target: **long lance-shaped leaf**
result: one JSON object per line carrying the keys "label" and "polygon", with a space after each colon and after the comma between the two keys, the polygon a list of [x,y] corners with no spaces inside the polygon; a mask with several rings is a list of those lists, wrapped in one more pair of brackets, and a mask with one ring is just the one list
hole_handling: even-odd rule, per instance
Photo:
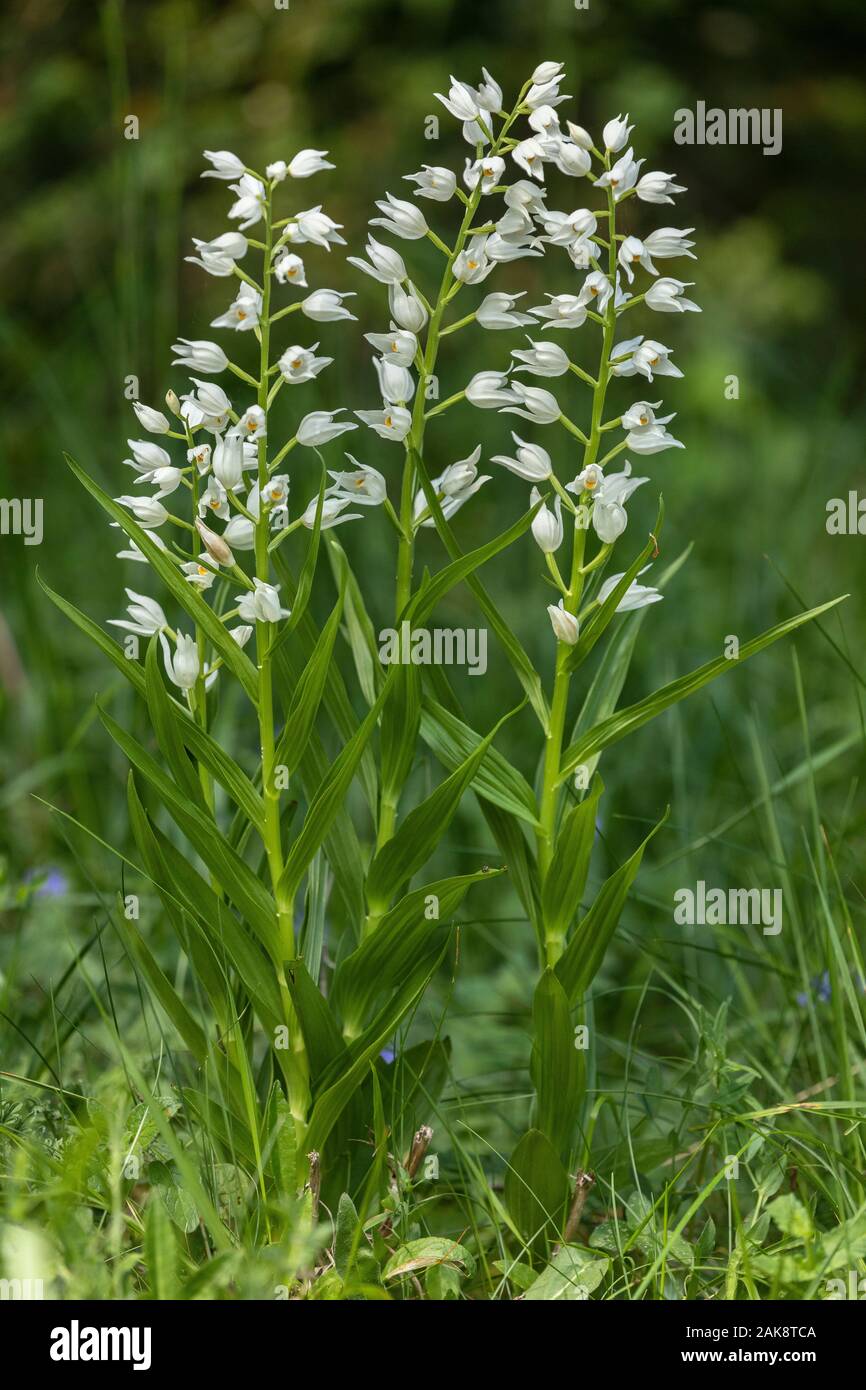
{"label": "long lance-shaped leaf", "polygon": [[842,596],[782,622],[741,646],[738,661],[723,656],[713,660],[669,684],[643,700],[616,713],[591,729],[567,749],[562,760],[559,781],[563,781],[587,759],[641,727],[671,706],[695,693],[711,681],[765,648],[843,601],[848,595]]}
{"label": "long lance-shaped leaf", "polygon": [[664,518],[664,499],[660,496],[654,532],[650,536],[647,543],[600,606],[590,616],[583,625],[577,645],[571,649],[567,662],[568,670],[574,670],[586,659],[615,615],[617,606],[638,574],[658,550],[657,544]]}
{"label": "long lance-shaped leaf", "polygon": [[601,965],[611,939],[616,929],[632,883],[637,874],[648,843],[669,818],[668,807],[664,815],[633,854],[602,886],[592,906],[580,923],[555,968],[569,1001],[572,1007],[588,987]]}
{"label": "long lance-shaped leaf", "polygon": [[336,538],[329,534],[327,541],[328,558],[338,585],[346,591],[345,613],[347,634],[360,687],[368,705],[373,703],[382,679],[382,665],[379,659],[376,632],[366,607],[361,590],[344,550]]}
{"label": "long lance-shaped leaf", "polygon": [[142,934],[119,911],[117,921],[120,931],[153,996],[158,1002],[201,1067],[207,1065],[208,1055],[207,1039],[202,1029],[194,1019],[155,959]]}
{"label": "long lance-shaped leaf", "polygon": [[193,806],[151,755],[101,708],[97,706],[102,723],[131,763],[151,783],[175,821],[236,905],[246,920],[273,955],[278,960],[278,936],[274,905],[266,890],[249,867],[229,845],[212,820],[197,808]]}
{"label": "long lance-shaped leaf", "polygon": [[524,703],[504,716],[458,768],[419,806],[410,811],[392,838],[383,845],[372,862],[367,879],[367,895],[371,918],[381,914],[387,907],[400,885],[408,880],[428,859],[450,824],[464,793],[471,783],[492,741],[505,722],[523,707]]}
{"label": "long lance-shaped leaf", "polygon": [[[286,1021],[275,973],[271,962],[255,939],[245,929],[181,852],[146,816],[133,787],[130,793],[133,829],[149,874],[164,902],[169,898],[172,903],[185,909],[192,926],[215,954],[225,956],[236,972],[264,1028],[269,1032]],[[214,981],[207,988],[214,998],[218,998],[218,984]],[[207,977],[202,973],[203,982],[208,985]]]}
{"label": "long lance-shaped leaf", "polygon": [[369,1066],[384,1045],[392,1036],[404,1017],[420,999],[433,975],[445,957],[448,946],[447,940],[442,946],[435,940],[429,953],[376,1017],[368,1028],[347,1050],[346,1057],[333,1065],[333,1070],[341,1068],[340,1072],[314,1103],[305,1140],[310,1149],[321,1150],[347,1104],[368,1074]]}
{"label": "long lance-shaped leaf", "polygon": [[504,873],[502,869],[485,869],[479,872],[435,881],[409,893],[384,916],[375,931],[338,965],[331,995],[334,1008],[341,1014],[345,1033],[353,1037],[358,1033],[374,1002],[383,991],[390,991],[415,968],[430,939],[457,909],[471,885]]}
{"label": "long lance-shaped leaf", "polygon": [[205,810],[202,787],[195,769],[186,751],[170,707],[169,697],[164,685],[160,669],[158,638],[154,635],[149,643],[145,663],[146,697],[149,715],[159,747],[179,788],[186,794],[192,803],[201,809]]}
{"label": "long lance-shaped leaf", "polygon": [[[572,741],[576,740],[613,713],[617,706],[628,672],[639,632],[650,611],[649,607],[621,614],[620,620],[605,644],[603,653],[574,725]],[[654,581],[663,591],[688,558],[692,548],[691,543]],[[597,753],[584,761],[588,781],[594,773],[601,755]]]}
{"label": "long lance-shaped leaf", "polygon": [[345,746],[324,777],[310,805],[302,827],[288,854],[278,888],[282,900],[289,901],[293,898],[314,855],[319,848],[342,807],[346,792],[353,778],[360,759],[376,726],[381,708],[390,686],[390,672],[375,702],[371,707],[355,734]]}
{"label": "long lance-shaped leaf", "polygon": [[[496,606],[476,574],[468,574],[465,581],[500,641],[513,668],[545,732],[549,731],[550,713],[539,675],[527,654],[499,613]],[[452,559],[461,558],[462,551],[444,514],[421,457],[414,448],[410,453],[421,483],[434,522],[445,547]]]}
{"label": "long lance-shaped leaf", "polygon": [[[209,770],[215,779],[228,793],[258,830],[264,825],[264,805],[252,782],[224,749],[173,700],[169,698],[169,705],[177,723],[181,738],[197,760]],[[37,570],[37,580],[44,592],[61,612],[94,642],[141,696],[146,699],[146,683],[144,670],[138,662],[126,657],[123,647],[102,630],[95,622],[51,588]]]}
{"label": "long lance-shaped leaf", "polygon": [[564,818],[557,834],[555,851],[544,881],[542,892],[542,912],[547,939],[564,941],[569,927],[579,909],[587,878],[596,831],[596,812],[603,785],[600,777],[596,777],[593,787],[583,801],[571,808]]}
{"label": "long lance-shaped leaf", "polygon": [[322,1075],[329,1066],[347,1055],[347,1047],[330,1006],[311,977],[302,958],[285,962],[284,971],[287,984],[300,1024],[309,1065],[311,1089],[315,1097]]}
{"label": "long lance-shaped leaf", "polygon": [[[280,648],[277,664],[288,688],[294,690],[304,666],[311,656],[320,633],[317,625],[307,609],[295,632],[295,641]],[[336,663],[330,663],[323,698],[323,706],[342,740],[346,743],[357,730],[359,721],[348,695],[344,680]],[[375,817],[378,800],[375,763],[369,747],[363,755],[359,768],[359,776],[371,813]],[[276,571],[291,603],[297,587],[294,576],[282,552],[277,552],[273,558]]]}
{"label": "long lance-shaped leaf", "polygon": [[459,556],[432,577],[427,585],[413,597],[406,609],[404,616],[417,626],[423,622],[445,595],[461,581],[467,579],[479,568],[521,537],[528,530],[535,515],[543,503],[540,501],[525,513],[511,527],[483,546]]}
{"label": "long lance-shaped leaf", "polygon": [[552,969],[548,968],[542,973],[533,998],[532,1014],[535,1035],[530,1070],[536,1094],[536,1127],[545,1134],[562,1159],[566,1159],[577,1120],[585,1065],[582,1054],[576,1048],[568,998],[560,980]]}
{"label": "long lance-shaped leaf", "polygon": [[149,532],[140,526],[126,509],[114,501],[69,455],[64,455],[73,474],[135,543],[182,608],[201,629],[222,657],[225,664],[237,678],[254,705],[258,699],[258,676],[254,665],[230,635],[211,608],[192,585],[188,583],[173,560],[157,546]]}
{"label": "long lance-shaped leaf", "polygon": [[153,828],[138,795],[134,774],[131,769],[127,782],[127,799],[130,827],[144,866],[174,929],[210,1002],[222,1030],[226,1030],[232,1014],[226,1009],[227,1000],[234,1009],[226,974],[215,954],[211,943],[198,929],[178,888],[174,883]]}
{"label": "long lance-shaped leaf", "polygon": [[[536,799],[528,782],[497,749],[490,747],[472,783],[473,790],[480,796],[520,818],[535,830],[540,829]],[[453,770],[483,741],[478,734],[453,713],[431,697],[424,695],[421,722],[421,736],[444,766]]]}
{"label": "long lance-shaped leaf", "polygon": [[295,688],[294,697],[275,751],[274,764],[284,764],[293,775],[306,750],[323,695],[343,608],[344,592],[341,588],[335,607],[325,624],[311,656]]}

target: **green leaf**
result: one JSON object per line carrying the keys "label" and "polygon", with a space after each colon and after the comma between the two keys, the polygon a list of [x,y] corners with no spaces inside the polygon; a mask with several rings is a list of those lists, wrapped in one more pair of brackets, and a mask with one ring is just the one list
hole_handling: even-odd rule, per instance
{"label": "green leaf", "polygon": [[[233,760],[210,735],[199,726],[177,702],[169,699],[169,706],[175,718],[183,742],[199,762],[203,763],[215,778],[258,829],[263,826],[264,818],[263,804],[252,783]],[[96,644],[141,696],[146,699],[146,678],[140,663],[126,657],[123,647],[113,640],[93,621],[52,589],[37,572],[37,579],[42,589],[59,610]]]}
{"label": "green leaf", "polygon": [[553,970],[548,968],[543,972],[535,991],[532,1010],[535,1037],[531,1062],[531,1075],[536,1094],[535,1125],[549,1140],[561,1157],[566,1158],[578,1117],[583,1079],[581,1056],[575,1047],[575,1040],[570,1018],[569,1002],[562,985]]}
{"label": "green leaf", "polygon": [[344,590],[341,590],[336,603],[322,631],[311,656],[295,688],[293,700],[275,751],[275,764],[285,764],[291,776],[296,770],[306,750],[323,695],[343,608]]}
{"label": "green leaf", "polygon": [[591,854],[596,834],[596,821],[598,802],[603,790],[603,783],[597,776],[588,795],[566,813],[558,832],[554,854],[542,888],[542,913],[548,940],[564,941],[570,926],[579,910],[588,875]]}
{"label": "green leaf", "polygon": [[149,532],[140,526],[126,509],[117,503],[67,454],[65,458],[74,475],[106,511],[135,542],[157,574],[183,609],[201,629],[222,657],[226,666],[238,679],[253,704],[258,702],[258,676],[254,665],[230,635],[211,608],[194,587],[188,583],[171,557],[157,546]]}
{"label": "green leaf", "polygon": [[528,530],[535,515],[543,503],[540,501],[532,507],[509,528],[491,541],[468,553],[460,554],[434,576],[410,601],[403,616],[410,620],[414,628],[420,626],[446,594],[459,583],[522,536]]}
{"label": "green leaf", "polygon": [[[523,820],[535,830],[540,830],[536,800],[529,784],[498,750],[490,746],[472,782],[472,789],[480,796]],[[450,711],[430,697],[425,695],[421,720],[421,736],[444,766],[453,770],[468,758],[482,741],[482,737]]]}
{"label": "green leaf", "polygon": [[207,1038],[157,963],[141,932],[125,918],[122,910],[117,913],[117,925],[151,992],[200,1066],[205,1066],[208,1056]]}
{"label": "green leaf", "polygon": [[382,677],[382,669],[378,654],[376,631],[368,614],[360,588],[343,549],[336,537],[329,533],[327,540],[328,556],[338,583],[346,589],[345,617],[348,636],[360,687],[368,704],[373,705]]}
{"label": "green leaf", "polygon": [[528,1288],[524,1296],[524,1301],[582,1301],[587,1299],[589,1294],[600,1285],[609,1267],[609,1261],[592,1257],[589,1253],[575,1246],[563,1245],[553,1256],[549,1264]]}
{"label": "green leaf", "polygon": [[187,754],[173,715],[168,695],[165,689],[159,664],[159,651],[158,638],[153,636],[148,646],[145,662],[145,685],[147,706],[157,742],[167,762],[176,783],[195,805],[204,810],[202,788],[194,767]]}
{"label": "green leaf", "polygon": [[334,1246],[334,1264],[338,1273],[343,1279],[347,1279],[361,1236],[361,1223],[355,1206],[349,1194],[344,1192],[340,1197],[337,1212]]}
{"label": "green leaf", "polygon": [[319,1080],[331,1064],[347,1055],[347,1049],[329,1003],[310,976],[303,960],[299,958],[286,963],[285,976],[300,1024],[309,1063],[311,1084],[314,1094]]}
{"label": "green leaf", "polygon": [[630,858],[604,883],[591,907],[579,924],[555,968],[570,1004],[574,1004],[588,987],[600,967],[617,926],[631,886],[637,874],[648,843],[668,819],[669,809]]}
{"label": "green leaf", "polygon": [[464,793],[472,781],[492,741],[502,726],[518,710],[513,710],[504,716],[458,768],[419,806],[410,811],[392,838],[377,853],[370,867],[367,879],[367,896],[371,917],[379,914],[387,907],[400,885],[408,880],[429,858],[450,824]]}
{"label": "green leaf", "polygon": [[311,803],[301,829],[288,854],[279,885],[279,891],[284,902],[292,900],[311,861],[338,814],[342,810],[345,796],[361,757],[376,725],[381,708],[389,688],[390,672],[379,695],[355,733],[329,768]]}
{"label": "green leaf", "polygon": [[788,1193],[774,1199],[767,1207],[767,1211],[777,1227],[784,1234],[803,1240],[810,1240],[814,1233],[813,1221],[803,1203],[793,1193]]}
{"label": "green leaf", "polygon": [[187,800],[155,760],[120,726],[101,707],[97,706],[102,723],[129,760],[152,785],[176,822],[248,922],[277,960],[280,951],[273,901],[249,867],[228,844],[212,820]]}
{"label": "green leaf", "polygon": [[706,663],[689,674],[679,678],[641,701],[614,714],[587,732],[566,750],[561,765],[560,782],[564,780],[579,766],[606,747],[627,736],[679,701],[688,697],[719,676],[838,604],[849,596],[843,595],[827,603],[785,620],[741,646],[738,662],[723,656]]}
{"label": "green leaf", "polygon": [[[500,641],[513,668],[545,732],[550,730],[550,713],[539,675],[529,657],[499,613],[495,604],[475,574],[467,574],[466,582]],[[462,553],[448,521],[444,517],[440,503],[431,484],[423,460],[414,448],[410,452],[437,530],[450,556],[454,559],[461,557]]]}
{"label": "green leaf", "polygon": [[449,1266],[457,1270],[466,1278],[472,1278],[476,1268],[475,1259],[467,1249],[458,1242],[444,1237],[423,1237],[401,1244],[388,1261],[383,1272],[383,1279],[387,1281],[441,1265]]}
{"label": "green leaf", "polygon": [[528,1244],[534,1244],[542,1238],[553,1239],[561,1228],[570,1193],[568,1175],[550,1141],[538,1129],[530,1129],[523,1136],[513,1152],[505,1180],[505,1201],[512,1218]]}
{"label": "green leaf", "polygon": [[346,1106],[368,1074],[370,1063],[393,1034],[404,1016],[417,1004],[436,970],[444,958],[447,942],[441,947],[435,941],[432,948],[410,977],[389,1000],[367,1029],[347,1050],[349,1065],[345,1066],[342,1058],[332,1065],[333,1078],[316,1100],[311,1113],[305,1143],[307,1150],[323,1151],[326,1141]]}
{"label": "green leaf", "polygon": [[567,669],[574,670],[586,659],[615,615],[617,606],[638,574],[650,561],[654,552],[658,554],[657,539],[661,533],[664,516],[664,502],[660,495],[654,533],[650,535],[646,545],[629,567],[602,604],[594,610],[582,625],[578,644],[570,650],[567,659]]}
{"label": "green leaf", "polygon": [[155,1300],[170,1300],[177,1296],[177,1277],[178,1249],[171,1221],[159,1192],[154,1190],[145,1210],[144,1262],[148,1277],[150,1297]]}
{"label": "green leaf", "polygon": [[413,970],[434,935],[440,932],[473,884],[503,871],[485,870],[480,872],[436,881],[409,893],[380,919],[375,931],[366,936],[360,945],[338,965],[333,984],[332,997],[334,1008],[342,1015],[345,1034],[356,1035],[376,1000],[383,991],[390,991]]}
{"label": "green leaf", "polygon": [[418,731],[421,717],[421,677],[418,665],[401,663],[393,665],[394,675],[391,691],[383,706],[380,733],[380,775],[383,804],[396,808],[402,790],[412,769],[416,752]]}

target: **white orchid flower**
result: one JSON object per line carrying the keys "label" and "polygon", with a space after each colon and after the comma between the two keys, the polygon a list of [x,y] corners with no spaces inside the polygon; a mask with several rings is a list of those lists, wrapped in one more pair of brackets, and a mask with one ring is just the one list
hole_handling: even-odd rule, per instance
{"label": "white orchid flower", "polygon": [[406,267],[403,259],[397,251],[377,241],[372,235],[368,233],[366,252],[369,258],[369,264],[359,257],[347,257],[348,263],[354,266],[381,283],[390,285],[403,283],[407,277]]}
{"label": "white orchid flower", "polygon": [[681,229],[669,227],[663,227],[650,232],[643,240],[645,246],[652,256],[662,259],[685,256],[691,259],[697,259],[690,249],[696,243],[688,238],[689,234],[694,228]]}
{"label": "white orchid flower", "polygon": [[549,478],[553,471],[550,455],[540,445],[528,443],[512,431],[512,437],[517,446],[516,457],[497,455],[492,457],[491,462],[497,463],[525,480],[535,482],[543,481]]}
{"label": "white orchid flower", "polygon": [[[640,585],[635,579],[629,586],[614,610],[618,613],[639,609],[662,600],[663,596],[657,588]],[[607,598],[624,576],[624,572],[609,577],[600,587],[596,600],[599,605],[603,604]],[[645,566],[638,574],[644,574],[650,566]]]}
{"label": "white orchid flower", "polygon": [[172,346],[172,352],[179,354],[173,360],[172,365],[178,365],[209,374],[215,374],[224,371],[229,363],[226,355],[219,345],[209,340],[189,340],[182,338]]}
{"label": "white orchid flower", "polygon": [[167,520],[169,513],[159,500],[137,496],[124,495],[113,499],[119,504],[129,509],[143,528],[149,529],[161,526]]}
{"label": "white orchid flower", "polygon": [[370,220],[370,225],[381,226],[400,238],[408,240],[416,240],[426,235],[428,226],[423,214],[417,205],[397,198],[386,192],[385,199],[376,201],[376,206],[383,215]]}
{"label": "white orchid flower", "polygon": [[[554,501],[554,508],[552,512],[544,503],[536,512],[531,524],[532,535],[543,554],[553,554],[563,542],[563,526],[561,514],[561,498],[557,495]],[[541,494],[534,485],[530,494],[530,505],[534,507],[541,501]]]}
{"label": "white orchid flower", "polygon": [[301,384],[316,378],[334,359],[330,357],[319,357],[315,355],[319,344],[315,343],[308,349],[298,345],[289,346],[277,361],[283,380],[289,384]]}
{"label": "white orchid flower", "polygon": [[555,636],[558,641],[570,646],[575,646],[579,638],[579,624],[577,619],[574,615],[564,608],[564,602],[561,598],[558,605],[548,605],[547,610]]}
{"label": "white orchid flower", "polygon": [[160,640],[163,650],[165,670],[170,680],[182,690],[188,691],[194,687],[200,675],[200,661],[195,637],[178,631],[173,655],[165,634],[160,633]]}
{"label": "white orchid flower", "polygon": [[398,443],[404,440],[409,432],[412,422],[412,416],[410,411],[398,405],[387,405],[381,410],[366,410],[354,412],[359,419],[382,438]]}
{"label": "white orchid flower", "polygon": [[389,304],[392,317],[399,327],[407,331],[418,334],[425,326],[429,317],[428,312],[409,280],[405,289],[400,285],[392,283],[389,287]]}
{"label": "white orchid flower", "polygon": [[415,360],[418,350],[418,340],[416,334],[392,325],[389,334],[368,333],[364,335],[366,341],[372,345],[381,355],[394,364],[403,367],[410,367]]}
{"label": "white orchid flower", "polygon": [[305,415],[299,424],[296,434],[298,443],[308,447],[314,447],[326,443],[344,433],[358,428],[354,423],[347,421],[339,421],[335,418],[346,408],[341,408],[333,411],[314,411]]}
{"label": "white orchid flower", "polygon": [[200,177],[215,178],[226,181],[240,178],[244,172],[244,165],[238,156],[227,150],[215,151],[204,150],[203,154],[205,158],[211,162],[214,167],[203,172]]}
{"label": "white orchid flower", "polygon": [[417,173],[402,176],[405,180],[417,183],[418,187],[414,192],[414,196],[442,202],[448,201],[455,193],[457,182],[456,174],[447,168],[440,166],[423,165]]}
{"label": "white orchid flower", "polygon": [[356,316],[352,315],[348,309],[343,306],[343,301],[349,297],[355,297],[355,292],[339,292],[323,288],[315,291],[301,302],[300,310],[309,319],[320,322],[331,322],[345,319],[356,321]]}
{"label": "white orchid flower", "polygon": [[133,407],[139,423],[142,428],[153,434],[166,434],[170,429],[170,422],[163,413],[135,400]]}
{"label": "white orchid flower", "polygon": [[337,224],[326,214],[322,212],[321,204],[295,215],[287,225],[283,233],[285,240],[293,244],[313,243],[329,251],[332,244],[346,245],[345,240],[339,234],[343,224]]}
{"label": "white orchid flower", "polygon": [[639,199],[646,202],[660,204],[672,204],[674,200],[668,195],[684,192],[686,188],[675,183],[675,175],[659,171],[648,171],[639,180],[636,187],[636,194]]}
{"label": "white orchid flower", "polygon": [[387,494],[387,487],[385,478],[378,470],[360,462],[349,453],[344,456],[355,466],[354,470],[335,471],[329,470],[329,475],[334,481],[334,486],[330,493],[333,497],[366,506],[379,506],[385,501]]}
{"label": "white orchid flower", "polygon": [[619,115],[614,119],[609,121],[604,125],[602,134],[603,146],[606,151],[615,153],[624,148],[634,127],[633,125],[628,125],[628,112],[625,116]]}
{"label": "white orchid flower", "polygon": [[516,400],[508,373],[493,371],[482,371],[473,376],[465,389],[466,399],[474,406],[484,409],[497,409]]}
{"label": "white orchid flower", "polygon": [[529,339],[530,349],[512,350],[512,357],[518,360],[522,365],[516,367],[515,372],[527,372],[535,376],[548,377],[559,377],[569,370],[570,361],[568,356],[561,347],[551,341],[535,342]]}
{"label": "white orchid flower", "polygon": [[506,405],[500,408],[500,413],[514,413],[525,419],[541,424],[549,424],[559,420],[561,413],[558,403],[552,393],[542,388],[529,387],[518,381],[512,379],[511,390],[519,403]]}
{"label": "white orchid flower", "polygon": [[304,263],[301,257],[296,254],[284,250],[274,262],[273,272],[279,284],[287,284],[307,288],[307,284]]}
{"label": "white orchid flower", "polygon": [[262,304],[262,295],[251,286],[243,282],[237,295],[227,311],[210,322],[212,326],[229,328],[239,331],[249,331],[258,327]]}
{"label": "white orchid flower", "polygon": [[126,587],[125,591],[130,601],[126,610],[130,619],[107,620],[109,624],[143,636],[150,636],[160,632],[168,626],[167,620],[161,605],[155,600]]}
{"label": "white orchid flower", "polygon": [[648,307],[658,312],[702,312],[699,306],[683,294],[684,290],[691,287],[694,282],[683,282],[672,277],[663,276],[656,280],[646,293],[645,298]]}
{"label": "white orchid flower", "polygon": [[280,585],[273,585],[257,578],[253,579],[254,589],[236,597],[239,616],[247,622],[257,622],[275,623],[290,616],[290,610],[283,608],[279,600]]}
{"label": "white orchid flower", "polygon": [[581,326],[586,322],[587,308],[579,296],[569,294],[547,295],[550,300],[548,305],[534,307],[531,311],[536,318],[548,320],[543,331],[558,329],[573,329]]}
{"label": "white orchid flower", "polygon": [[488,294],[479,306],[475,315],[477,323],[482,327],[491,331],[503,330],[534,323],[532,315],[515,310],[516,302],[527,293],[523,291],[516,294],[497,292]]}

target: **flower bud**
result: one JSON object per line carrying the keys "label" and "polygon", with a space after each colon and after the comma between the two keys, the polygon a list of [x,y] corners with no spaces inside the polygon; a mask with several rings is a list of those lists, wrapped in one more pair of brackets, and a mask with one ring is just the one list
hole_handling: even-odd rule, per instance
{"label": "flower bud", "polygon": [[223,538],[208,527],[201,519],[197,518],[195,522],[196,529],[209,556],[219,565],[234,565],[234,557],[230,548]]}
{"label": "flower bud", "polygon": [[548,605],[547,610],[556,639],[570,646],[576,646],[579,636],[579,626],[577,618],[565,609],[561,598],[558,606]]}
{"label": "flower bud", "polygon": [[174,390],[170,389],[166,392],[165,402],[170,411],[178,417],[181,418],[181,405],[178,397]]}

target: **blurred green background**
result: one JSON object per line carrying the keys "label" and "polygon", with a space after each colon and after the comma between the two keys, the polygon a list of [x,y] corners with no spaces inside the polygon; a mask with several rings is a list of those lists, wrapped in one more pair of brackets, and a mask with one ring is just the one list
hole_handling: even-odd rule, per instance
{"label": "blurred green background", "polygon": [[[92,696],[100,691],[139,721],[103,661],[40,595],[34,571],[100,621],[121,614],[123,584],[148,588],[146,570],[115,561],[115,537],[64,468],[66,448],[113,494],[129,488],[125,439],[137,435],[123,382],[137,375],[142,400],[159,405],[167,385],[186,386],[168,362],[175,334],[207,338],[227,287],[183,263],[192,236],[213,237],[226,227],[226,186],[199,178],[202,149],[232,148],[257,167],[310,145],[330,150],[338,171],[299,186],[300,207],[322,201],[358,254],[375,197],[409,195],[399,177],[430,161],[461,167],[466,150],[444,112],[439,142],[424,142],[424,123],[451,73],[475,83],[484,63],[511,95],[541,59],[566,62],[567,115],[596,132],[611,115],[630,110],[637,153],[688,185],[675,210],[628,206],[636,224],[695,225],[699,261],[685,263],[704,314],[652,320],[652,330],[675,349],[686,380],[619,386],[616,401],[662,397],[687,448],[647,460],[651,480],[630,505],[629,549],[653,522],[658,489],[666,495],[665,561],[695,543],[666,600],[648,613],[625,696],[632,699],[719,653],[727,633],[744,639],[803,606],[850,592],[844,611],[796,639],[802,690],[786,643],[605,757],[607,871],[670,801],[671,819],[604,981],[622,992],[604,1020],[611,1038],[623,1038],[634,1020],[631,994],[654,960],[697,986],[709,1009],[732,991],[724,953],[695,948],[671,922],[672,888],[692,882],[776,885],[781,844],[803,893],[801,950],[789,973],[758,959],[739,998],[772,1018],[826,959],[800,826],[825,825],[858,926],[862,924],[862,600],[866,538],[825,533],[826,500],[865,485],[862,231],[866,95],[861,62],[866,13],[856,0],[708,4],[687,0],[591,0],[587,11],[562,0],[467,5],[466,0],[293,0],[286,11],[265,0],[25,1],[3,19],[1,140],[5,191],[0,342],[4,370],[0,495],[44,498],[46,536],[40,549],[0,537],[0,833],[4,1009],[40,1008],[44,984],[98,920],[91,888],[117,889],[118,865],[94,843],[76,842],[94,882],[83,877],[42,797],[124,846],[123,767],[93,719]],[[533,946],[505,889],[496,919],[467,932],[455,1011],[461,1083],[470,1094],[525,1065],[524,1023]],[[673,144],[674,111],[696,104],[783,109],[783,152]],[[545,674],[553,659],[538,552],[527,540],[491,569],[487,581]],[[370,354],[355,325],[303,326],[337,362],[304,397],[303,407],[376,405]],[[459,407],[430,429],[429,462],[435,471],[484,442],[485,455],[504,451],[514,419]],[[378,515],[338,533],[361,574],[376,622],[391,620],[393,559]],[[443,398],[483,367],[503,367],[519,336],[468,331],[446,341],[440,361]],[[526,506],[526,485],[501,473],[461,514],[456,530],[467,545],[503,530]],[[352,271],[340,249],[308,257],[310,284],[353,290],[363,329],[388,327],[382,288]],[[486,730],[518,694],[506,661],[491,648],[489,676],[462,684],[475,727]],[[481,289],[526,288],[528,304],[573,285],[562,255],[508,266]],[[765,807],[743,814],[770,784],[829,747],[814,786],[804,777],[775,801],[779,840],[770,834]],[[401,453],[358,431],[347,446],[386,473],[395,500]],[[527,714],[503,735],[502,748],[532,777],[536,750]],[[469,802],[452,844],[465,853],[491,852],[481,820]],[[442,614],[449,623],[478,624],[469,594],[460,591]],[[527,427],[569,474],[567,438]],[[647,1040],[673,1052],[669,1008],[653,1018]],[[313,465],[300,460],[292,476],[296,499],[313,492]],[[454,209],[423,203],[433,225],[447,237]],[[435,250],[399,245],[432,272]],[[442,554],[432,532],[420,560],[438,567]],[[138,116],[140,139],[124,139],[126,116]],[[739,399],[725,399],[725,379],[739,378]],[[587,405],[575,390],[570,411],[580,421]],[[796,1052],[797,1027],[778,1046]]]}

